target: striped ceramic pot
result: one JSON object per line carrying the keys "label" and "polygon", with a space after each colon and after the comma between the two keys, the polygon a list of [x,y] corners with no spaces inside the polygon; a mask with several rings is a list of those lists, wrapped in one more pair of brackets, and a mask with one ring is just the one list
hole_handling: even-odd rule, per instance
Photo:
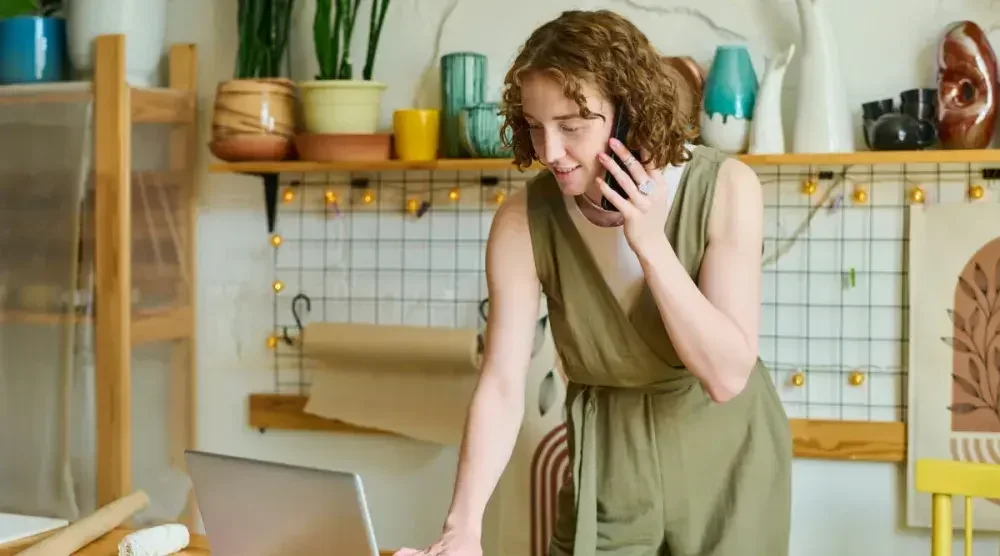
{"label": "striped ceramic pot", "polygon": [[240,79],[221,82],[217,87],[213,113],[211,151],[216,157],[229,162],[257,160],[265,161],[286,159],[292,154],[295,129],[295,87],[291,80],[280,78]]}

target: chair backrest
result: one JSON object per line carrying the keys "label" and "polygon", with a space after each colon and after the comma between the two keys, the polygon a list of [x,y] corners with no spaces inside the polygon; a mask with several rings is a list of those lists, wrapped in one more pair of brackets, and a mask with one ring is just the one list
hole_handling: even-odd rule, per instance
{"label": "chair backrest", "polygon": [[952,556],[952,496],[964,496],[964,552],[966,556],[972,556],[972,538],[973,522],[972,499],[977,498],[1000,499],[1000,465],[935,459],[918,459],[915,468],[915,487],[917,491],[930,493],[932,498],[931,556]]}

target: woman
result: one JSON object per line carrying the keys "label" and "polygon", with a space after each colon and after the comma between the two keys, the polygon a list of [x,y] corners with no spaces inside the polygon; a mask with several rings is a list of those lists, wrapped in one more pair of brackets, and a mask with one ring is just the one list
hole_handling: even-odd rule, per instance
{"label": "woman", "polygon": [[[675,105],[676,94],[657,53],[637,27],[610,11],[570,11],[539,28],[530,36],[506,77],[503,105],[517,163],[523,167],[539,159],[547,168],[497,211],[486,248],[490,311],[482,374],[469,411],[453,499],[440,540],[423,550],[402,549],[397,555],[467,556],[481,554],[480,532],[485,507],[510,456],[523,415],[525,381],[541,290],[546,297],[553,338],[568,379],[566,406],[573,476],[561,490],[550,556],[632,555],[711,556],[786,556],[789,536],[791,443],[788,421],[768,373],[758,357],[763,208],[760,182],[751,168],[712,149],[685,145],[690,126]],[[611,137],[615,110],[621,106],[632,124],[628,145],[642,153],[639,161]],[[603,178],[609,170],[628,197],[616,195]],[[610,160],[608,150],[618,153],[624,169]],[[618,210],[602,209],[602,195]]]}

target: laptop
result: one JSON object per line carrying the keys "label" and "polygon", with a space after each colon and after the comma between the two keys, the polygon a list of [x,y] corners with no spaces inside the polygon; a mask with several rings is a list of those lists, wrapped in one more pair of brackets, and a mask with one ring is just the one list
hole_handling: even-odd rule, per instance
{"label": "laptop", "polygon": [[361,479],[356,473],[316,469],[191,450],[185,452],[188,470],[213,556],[265,556],[294,554],[298,556],[328,556],[332,554],[356,556],[379,556],[378,549]]}

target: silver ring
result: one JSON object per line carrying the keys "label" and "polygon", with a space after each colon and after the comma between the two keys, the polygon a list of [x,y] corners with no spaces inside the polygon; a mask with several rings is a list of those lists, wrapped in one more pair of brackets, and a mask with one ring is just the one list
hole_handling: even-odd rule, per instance
{"label": "silver ring", "polygon": [[625,166],[629,166],[634,163],[636,162],[636,158],[634,156],[630,155],[630,156],[621,162]]}
{"label": "silver ring", "polygon": [[643,194],[648,196],[650,194],[655,183],[653,179],[649,179],[644,182],[638,186],[639,192]]}

